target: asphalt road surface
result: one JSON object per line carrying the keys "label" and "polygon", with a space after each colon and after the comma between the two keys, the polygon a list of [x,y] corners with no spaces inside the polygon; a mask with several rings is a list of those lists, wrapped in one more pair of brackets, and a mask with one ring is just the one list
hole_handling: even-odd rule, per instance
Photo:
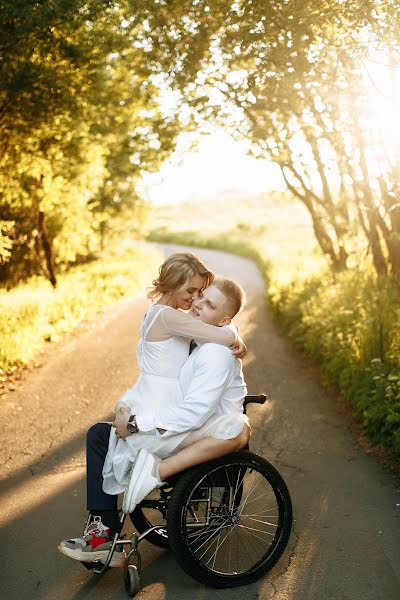
{"label": "asphalt road surface", "polygon": [[[268,458],[283,474],[292,495],[295,517],[294,528],[287,550],[276,566],[264,578],[249,586],[227,590],[209,589],[195,582],[182,572],[171,553],[141,542],[143,588],[136,597],[140,600],[217,600],[221,599],[326,600],[400,600],[400,495],[389,475],[383,472],[377,461],[360,450],[349,431],[345,418],[335,407],[334,400],[321,386],[312,370],[274,326],[265,306],[262,280],[254,264],[247,260],[219,252],[198,249],[197,253],[214,271],[238,279],[246,289],[249,304],[238,320],[240,331],[250,349],[243,366],[250,393],[268,392],[271,400],[267,405],[249,407],[249,414],[253,428],[252,450]],[[81,534],[85,516],[85,472],[84,439],[87,428],[97,420],[109,420],[115,400],[134,382],[138,372],[135,360],[139,323],[147,305],[144,294],[120,304],[100,317],[88,328],[44,355],[42,366],[33,370],[1,399],[2,446],[1,489],[0,598],[7,600],[31,600],[126,599],[121,569],[111,569],[101,579],[85,570],[82,565],[61,555],[56,549],[60,540]],[[177,247],[163,245],[162,249],[167,255]]]}

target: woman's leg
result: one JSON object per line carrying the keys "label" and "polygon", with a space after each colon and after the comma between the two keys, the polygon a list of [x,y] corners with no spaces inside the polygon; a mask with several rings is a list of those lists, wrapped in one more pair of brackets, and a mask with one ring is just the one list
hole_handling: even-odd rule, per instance
{"label": "woman's leg", "polygon": [[218,458],[225,455],[239,450],[247,445],[249,441],[251,433],[251,426],[246,422],[242,431],[237,437],[230,439],[220,439],[208,437],[195,441],[197,436],[195,432],[188,437],[183,443],[185,447],[180,450],[175,454],[162,460],[159,466],[159,472],[161,481],[165,481],[172,476],[192,466]]}

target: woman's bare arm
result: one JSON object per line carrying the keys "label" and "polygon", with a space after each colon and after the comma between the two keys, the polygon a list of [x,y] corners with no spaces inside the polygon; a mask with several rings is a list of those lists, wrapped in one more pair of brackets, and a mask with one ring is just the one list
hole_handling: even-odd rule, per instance
{"label": "woman's bare arm", "polygon": [[200,342],[211,342],[223,345],[229,347],[236,343],[237,335],[234,328],[222,327],[207,324],[181,311],[167,307],[160,310],[149,330],[146,337],[147,341],[163,341],[175,335],[180,336]]}

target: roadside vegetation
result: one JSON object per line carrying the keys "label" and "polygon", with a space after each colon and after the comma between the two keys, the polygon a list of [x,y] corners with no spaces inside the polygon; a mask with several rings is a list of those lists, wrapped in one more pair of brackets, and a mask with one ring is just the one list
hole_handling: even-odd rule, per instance
{"label": "roadside vegetation", "polygon": [[345,399],[355,407],[357,416],[372,441],[383,448],[396,458],[400,457],[400,303],[397,287],[391,279],[377,276],[367,258],[340,273],[333,273],[313,239],[312,225],[302,205],[282,195],[276,194],[269,197],[232,203],[227,211],[224,200],[203,204],[195,230],[186,230],[194,209],[190,204],[160,209],[156,226],[150,234],[149,239],[225,250],[248,257],[256,261],[266,281],[268,302],[278,324],[293,340],[298,348],[307,353],[319,367],[326,384],[338,388]]}
{"label": "roadside vegetation", "polygon": [[77,266],[59,275],[57,288],[55,290],[44,276],[34,276],[10,290],[0,290],[0,376],[4,377],[12,370],[31,361],[48,342],[57,341],[63,333],[71,331],[81,322],[92,318],[120,300],[144,291],[154,277],[160,262],[160,254],[141,242],[127,242],[118,244],[118,250],[108,251],[107,255],[83,266]]}

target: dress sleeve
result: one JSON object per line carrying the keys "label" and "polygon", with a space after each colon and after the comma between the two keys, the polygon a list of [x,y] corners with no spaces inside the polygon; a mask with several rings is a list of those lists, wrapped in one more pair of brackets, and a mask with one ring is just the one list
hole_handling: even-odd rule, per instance
{"label": "dress sleeve", "polygon": [[171,336],[176,335],[189,338],[201,343],[207,342],[211,342],[230,347],[235,342],[237,337],[234,329],[210,325],[192,317],[192,316],[175,309],[162,310],[161,317],[162,321],[165,328]]}

